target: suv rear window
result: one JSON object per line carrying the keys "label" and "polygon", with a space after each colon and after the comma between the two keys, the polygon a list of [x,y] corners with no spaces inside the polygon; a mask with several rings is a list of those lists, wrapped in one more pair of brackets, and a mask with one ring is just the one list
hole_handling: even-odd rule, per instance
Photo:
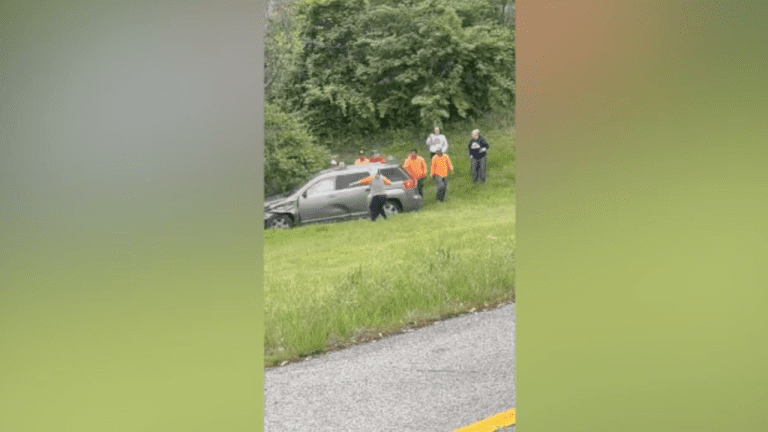
{"label": "suv rear window", "polygon": [[395,182],[407,180],[410,176],[398,167],[393,167],[389,168],[385,168],[381,170],[382,175],[389,179],[391,182]]}
{"label": "suv rear window", "polygon": [[359,172],[357,173],[340,175],[336,177],[336,190],[346,189],[351,183],[355,182],[370,176],[370,174],[366,172]]}

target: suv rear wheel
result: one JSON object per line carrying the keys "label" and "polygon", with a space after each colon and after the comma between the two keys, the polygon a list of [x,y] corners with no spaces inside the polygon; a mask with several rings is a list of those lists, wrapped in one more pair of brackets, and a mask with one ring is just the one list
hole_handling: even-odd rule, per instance
{"label": "suv rear wheel", "polygon": [[383,209],[386,215],[389,217],[389,216],[398,214],[400,211],[399,203],[397,201],[390,199],[383,205]]}

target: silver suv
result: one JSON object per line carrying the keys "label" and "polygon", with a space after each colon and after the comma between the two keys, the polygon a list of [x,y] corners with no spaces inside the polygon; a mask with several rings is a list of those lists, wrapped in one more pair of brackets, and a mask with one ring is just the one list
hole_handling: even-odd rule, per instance
{"label": "silver suv", "polygon": [[361,218],[369,215],[369,203],[368,196],[371,186],[351,185],[356,182],[374,174],[377,169],[381,170],[382,175],[391,181],[391,185],[386,187],[387,200],[384,209],[388,216],[396,213],[417,210],[422,206],[422,198],[415,187],[417,182],[396,164],[374,163],[358,166],[351,165],[329,169],[321,172],[304,184],[287,193],[265,199],[264,208],[264,216],[265,228],[287,228],[299,224]]}

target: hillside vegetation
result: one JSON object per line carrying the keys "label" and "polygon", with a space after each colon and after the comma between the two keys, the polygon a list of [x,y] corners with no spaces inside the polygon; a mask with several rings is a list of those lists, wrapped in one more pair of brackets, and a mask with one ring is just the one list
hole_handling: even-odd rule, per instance
{"label": "hillside vegetation", "polygon": [[265,122],[265,195],[289,190],[306,179],[319,165],[318,158],[330,152],[336,153],[381,146],[376,142],[396,131],[418,136],[439,126],[446,130],[464,121],[478,121],[493,110],[512,112],[515,101],[515,61],[514,0],[277,0],[270,3],[270,14],[265,41],[265,92],[267,107]]}
{"label": "hillside vegetation", "polygon": [[[491,129],[480,129],[490,144],[487,185],[473,185],[470,178],[468,157],[466,147],[473,124],[458,124],[446,133],[456,173],[451,177],[446,203],[436,203],[433,183],[429,182],[425,188],[425,203],[422,210],[375,222],[364,220],[300,227],[285,231],[270,230],[265,233],[265,357],[268,366],[287,360],[318,353],[377,334],[482,307],[487,304],[514,299],[515,226],[514,157],[515,132],[509,118],[487,124]],[[402,160],[418,139],[410,138],[391,141],[379,149]]]}

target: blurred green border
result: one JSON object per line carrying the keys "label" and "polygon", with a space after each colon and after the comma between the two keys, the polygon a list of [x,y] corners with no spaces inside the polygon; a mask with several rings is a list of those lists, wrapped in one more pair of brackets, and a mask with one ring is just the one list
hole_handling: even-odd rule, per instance
{"label": "blurred green border", "polygon": [[0,3],[0,313],[0,431],[169,431],[261,431],[263,416],[263,277],[261,213],[263,194],[263,2],[89,2],[68,0],[59,2],[7,1]]}
{"label": "blurred green border", "polygon": [[518,6],[518,216],[517,426],[523,431],[768,431],[765,407],[768,402],[767,271],[763,262],[768,248],[765,218],[768,156],[766,111],[768,56],[766,52],[768,5],[762,2],[667,1],[549,3],[520,1]]}

